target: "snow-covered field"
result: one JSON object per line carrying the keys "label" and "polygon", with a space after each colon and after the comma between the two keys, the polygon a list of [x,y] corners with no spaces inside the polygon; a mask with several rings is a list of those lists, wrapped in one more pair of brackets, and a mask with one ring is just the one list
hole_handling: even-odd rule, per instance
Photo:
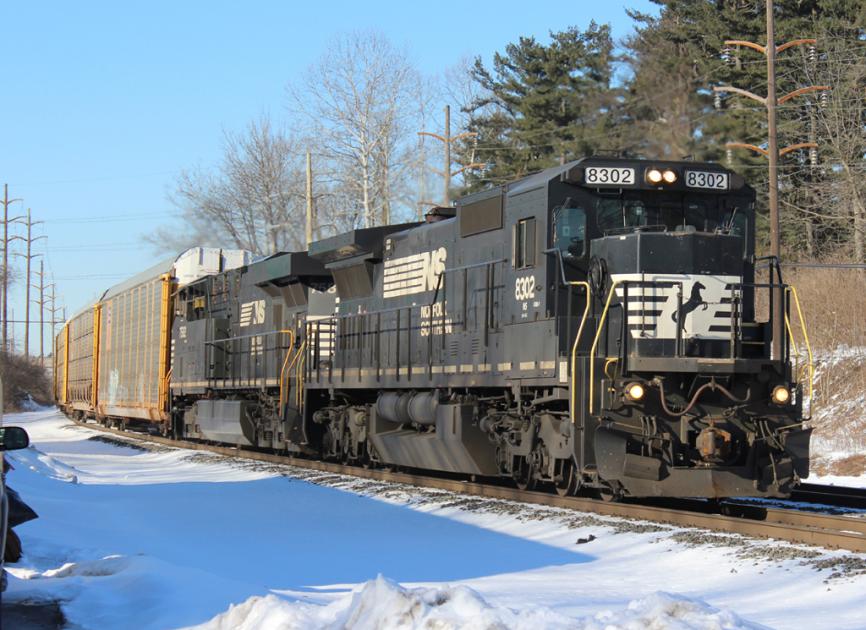
{"label": "snow-covered field", "polygon": [[146,449],[123,446],[97,432],[72,425],[52,409],[6,417],[6,423],[26,426],[34,444],[30,449],[7,454],[15,468],[6,479],[41,516],[19,528],[25,551],[23,561],[11,567],[5,601],[59,600],[70,625],[83,628],[432,628],[807,628],[866,628],[866,556],[729,536],[342,477],[156,446]]}

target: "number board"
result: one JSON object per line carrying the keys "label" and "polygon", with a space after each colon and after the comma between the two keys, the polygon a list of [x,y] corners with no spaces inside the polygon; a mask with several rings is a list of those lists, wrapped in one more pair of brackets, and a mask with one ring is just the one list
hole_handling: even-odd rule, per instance
{"label": "number board", "polygon": [[635,170],[632,168],[616,167],[586,167],[584,178],[585,183],[598,186],[610,186],[633,185],[635,182]]}
{"label": "number board", "polygon": [[729,187],[729,175],[725,173],[701,171],[695,171],[685,170],[685,183],[688,188],[700,188],[718,190],[727,190]]}

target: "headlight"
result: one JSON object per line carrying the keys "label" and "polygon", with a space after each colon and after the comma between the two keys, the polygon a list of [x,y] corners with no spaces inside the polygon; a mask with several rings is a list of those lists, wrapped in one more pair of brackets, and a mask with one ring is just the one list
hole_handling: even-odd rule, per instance
{"label": "headlight", "polygon": [[662,173],[662,177],[665,182],[669,184],[674,184],[677,180],[677,174],[673,170],[667,169]]}
{"label": "headlight", "polygon": [[791,393],[788,387],[784,385],[777,385],[773,390],[771,396],[772,401],[776,404],[781,405],[789,403],[791,398]]}
{"label": "headlight", "polygon": [[640,383],[636,382],[632,382],[627,385],[625,389],[625,394],[628,399],[634,401],[640,401],[644,397],[645,393],[645,387]]}
{"label": "headlight", "polygon": [[657,184],[661,183],[663,179],[663,175],[661,171],[657,169],[653,168],[646,172],[646,179],[648,183],[653,184]]}

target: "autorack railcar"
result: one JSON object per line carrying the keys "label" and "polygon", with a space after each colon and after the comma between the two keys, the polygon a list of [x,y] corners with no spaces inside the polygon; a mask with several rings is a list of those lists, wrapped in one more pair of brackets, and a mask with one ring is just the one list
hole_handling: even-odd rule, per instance
{"label": "autorack railcar", "polygon": [[170,430],[169,384],[171,365],[171,329],[174,299],[177,288],[199,277],[251,261],[250,252],[210,248],[192,248],[106,290],[93,305],[87,306],[67,321],[55,338],[54,393],[58,404],[68,415],[122,425],[132,422],[147,423],[166,435]]}

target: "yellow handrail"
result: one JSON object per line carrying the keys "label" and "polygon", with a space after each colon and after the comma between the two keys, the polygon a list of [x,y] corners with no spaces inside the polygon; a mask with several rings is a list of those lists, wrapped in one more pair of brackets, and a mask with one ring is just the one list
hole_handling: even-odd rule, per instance
{"label": "yellow handrail", "polygon": [[171,367],[163,378],[163,388],[167,395],[169,394],[170,388],[171,377],[173,372],[173,367]]}
{"label": "yellow handrail", "polygon": [[[804,338],[804,344],[806,348],[808,356],[809,394],[809,409],[808,418],[811,418],[812,406],[814,391],[814,362],[813,355],[808,335],[806,324],[800,304],[799,298],[795,287],[789,285],[785,289],[793,296],[795,305],[800,323],[800,327]],[[786,323],[793,342],[793,337],[786,313]]]}
{"label": "yellow handrail", "polygon": [[[613,281],[600,318],[598,323],[595,337],[590,351],[589,364],[589,412],[591,415],[593,411],[594,389],[594,364],[595,354],[603,327],[616,287],[622,282],[618,280]],[[627,318],[627,309],[625,315]]]}
{"label": "yellow handrail", "polygon": [[576,410],[577,406],[576,397],[576,362],[578,347],[587,318],[589,312],[591,301],[591,289],[589,283],[585,281],[569,281],[568,284],[574,286],[583,286],[586,291],[586,302],[582,317],[571,351],[571,377],[570,410],[571,420],[574,425],[576,419]]}
{"label": "yellow handrail", "polygon": [[[289,347],[280,374],[280,408],[281,412],[286,400],[285,392],[286,384],[286,373],[291,370],[291,367],[297,358],[298,354],[297,352],[293,353],[292,349],[294,345],[295,337],[293,330],[281,330],[280,333],[287,333],[290,337]],[[291,363],[289,361],[290,357],[293,357]]]}
{"label": "yellow handrail", "polygon": [[304,351],[307,344],[306,339],[299,348],[298,357],[301,359],[297,362],[296,369],[296,405],[298,410],[300,411],[303,400],[303,367],[305,363],[305,358]]}

